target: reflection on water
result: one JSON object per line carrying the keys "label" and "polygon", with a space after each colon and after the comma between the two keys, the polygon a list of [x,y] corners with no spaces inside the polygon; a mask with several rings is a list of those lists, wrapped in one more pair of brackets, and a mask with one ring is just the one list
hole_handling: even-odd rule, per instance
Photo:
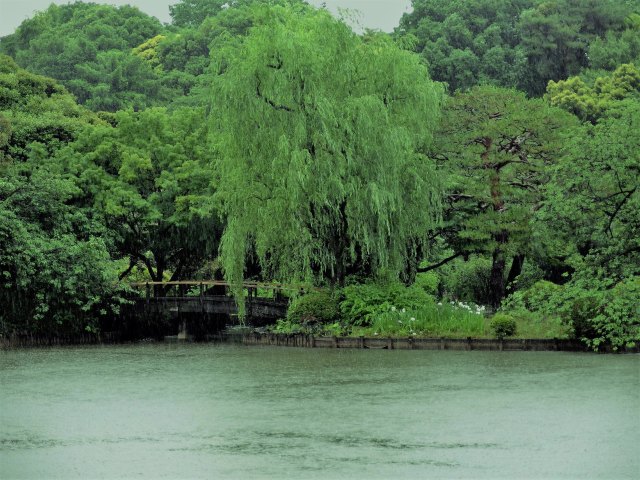
{"label": "reflection on water", "polygon": [[469,352],[301,349],[198,345],[143,345],[12,351],[0,351],[0,478],[411,478],[639,478],[640,469],[640,356],[518,352]]}

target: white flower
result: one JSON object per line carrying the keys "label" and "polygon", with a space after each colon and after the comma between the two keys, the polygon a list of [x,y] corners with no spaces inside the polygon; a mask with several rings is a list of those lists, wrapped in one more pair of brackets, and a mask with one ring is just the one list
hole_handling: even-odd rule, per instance
{"label": "white flower", "polygon": [[401,313],[406,313],[406,311],[404,307],[401,311],[403,312]]}
{"label": "white flower", "polygon": [[438,302],[437,304],[438,306],[442,306],[442,302]]}
{"label": "white flower", "polygon": [[417,320],[413,317],[411,317],[410,320],[411,322],[415,322]]}
{"label": "white flower", "polygon": [[374,336],[377,336],[378,334],[378,332],[374,332]]}
{"label": "white flower", "polygon": [[394,312],[396,311],[396,307],[395,306],[391,306],[391,311]]}

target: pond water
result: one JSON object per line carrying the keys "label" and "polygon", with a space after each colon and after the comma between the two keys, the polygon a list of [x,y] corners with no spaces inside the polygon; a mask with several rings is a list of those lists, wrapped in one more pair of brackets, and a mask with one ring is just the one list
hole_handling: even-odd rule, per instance
{"label": "pond water", "polygon": [[214,345],[149,345],[0,351],[0,479],[87,478],[301,478],[599,478],[640,478],[640,357],[636,355],[607,355],[535,352],[469,352],[303,349]]}

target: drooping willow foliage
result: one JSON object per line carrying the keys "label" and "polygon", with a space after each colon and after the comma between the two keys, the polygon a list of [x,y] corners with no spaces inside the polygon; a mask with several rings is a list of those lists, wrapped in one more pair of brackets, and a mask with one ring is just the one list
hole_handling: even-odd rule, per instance
{"label": "drooping willow foliage", "polygon": [[323,11],[295,16],[290,9],[257,9],[255,25],[244,40],[218,52],[215,59],[218,70],[212,85],[213,104],[211,122],[219,133],[218,146],[220,150],[218,200],[222,203],[228,222],[222,240],[221,255],[227,278],[238,285],[245,274],[245,258],[254,254],[264,275],[276,279],[307,281],[321,279],[340,284],[348,273],[365,268],[372,274],[383,269],[398,273],[411,263],[438,219],[439,187],[432,164],[419,153],[430,143],[439,113],[442,93],[415,56],[400,49],[384,36],[357,37],[349,28]]}

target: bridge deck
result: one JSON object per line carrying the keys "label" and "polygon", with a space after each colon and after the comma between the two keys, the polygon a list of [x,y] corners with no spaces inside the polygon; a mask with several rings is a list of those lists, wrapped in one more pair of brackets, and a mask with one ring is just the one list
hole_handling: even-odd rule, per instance
{"label": "bridge deck", "polygon": [[[236,303],[232,297],[219,295],[221,296],[176,297],[153,297],[136,299],[137,309],[146,311],[196,314],[200,313],[237,315],[238,311]],[[245,306],[246,316],[251,317],[270,318],[277,319],[286,316],[288,302],[254,297],[246,299]]]}
{"label": "bridge deck", "polygon": [[[133,283],[132,287],[145,288],[145,295],[135,299],[136,309],[141,312],[152,313],[201,314],[218,314],[237,315],[238,311],[235,300],[230,294],[231,286],[225,281],[175,281],[173,282],[143,282]],[[290,299],[283,294],[284,290],[302,292],[308,287],[268,283],[252,282],[246,282],[242,285],[245,291],[245,312],[248,318],[276,319],[285,317]],[[268,296],[258,296],[260,295],[271,294]]]}

